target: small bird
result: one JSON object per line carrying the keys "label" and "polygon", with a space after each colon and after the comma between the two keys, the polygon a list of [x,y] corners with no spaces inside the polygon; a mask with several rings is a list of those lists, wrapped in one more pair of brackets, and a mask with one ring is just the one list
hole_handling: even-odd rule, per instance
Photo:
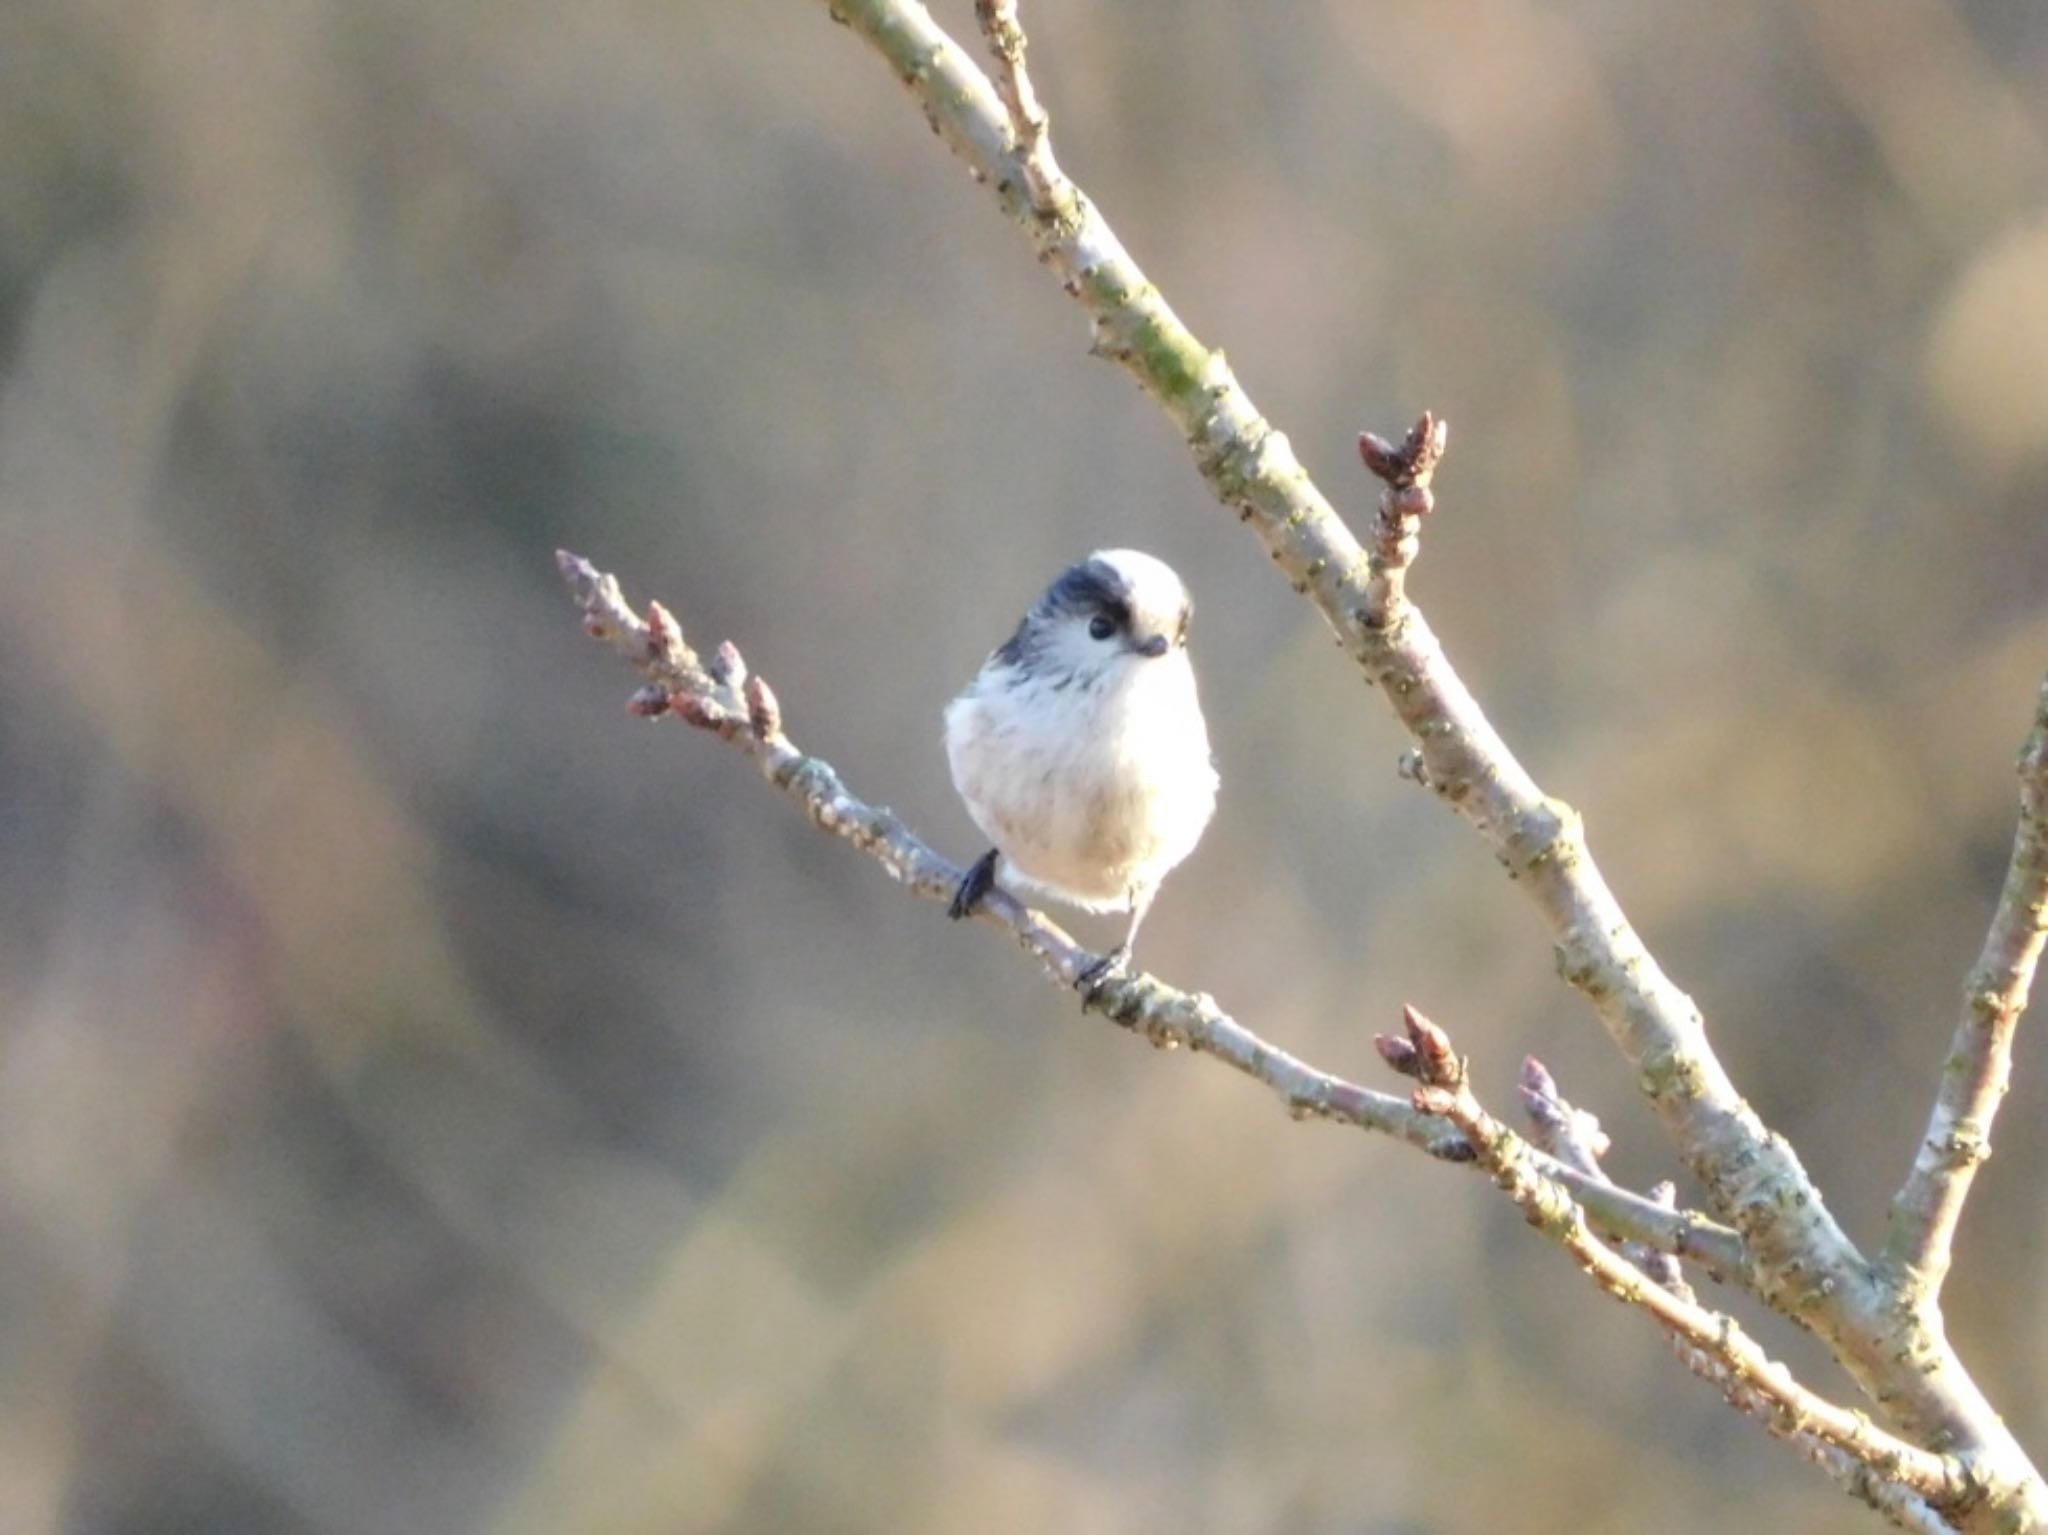
{"label": "small bird", "polygon": [[1047,893],[1088,911],[1128,910],[1131,919],[1124,940],[1079,978],[1091,987],[1125,964],[1162,878],[1192,852],[1213,814],[1218,784],[1187,646],[1191,603],[1183,582],[1163,561],[1137,550],[1098,550],[1057,577],[945,713],[945,741],[953,782],[978,828],[996,844],[966,873],[949,910],[955,920],[966,916],[997,881]]}

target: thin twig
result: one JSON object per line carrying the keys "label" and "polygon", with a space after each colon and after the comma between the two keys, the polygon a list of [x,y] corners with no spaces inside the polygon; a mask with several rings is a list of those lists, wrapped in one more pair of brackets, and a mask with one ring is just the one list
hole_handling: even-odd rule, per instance
{"label": "thin twig", "polygon": [[[786,736],[776,695],[728,640],[706,662],[690,647],[674,617],[659,602],[649,602],[645,619],[626,602],[616,578],[563,550],[556,561],[590,635],[612,644],[647,680],[628,700],[629,711],[641,717],[671,716],[717,735],[752,759],[768,780],[797,801],[816,825],[868,853],[910,892],[937,903],[950,903],[964,871],[929,848],[893,812],[855,798],[829,763],[801,752]],[[1131,975],[1089,990],[1083,981],[1099,959],[1053,923],[997,887],[978,904],[976,917],[1005,930],[1062,985],[1083,992],[1083,1004],[1163,1048],[1181,1046],[1215,1057],[1274,1091],[1297,1118],[1324,1118],[1392,1136],[1447,1162],[1470,1162],[1472,1150],[1446,1122],[1418,1114],[1405,1098],[1365,1088],[1318,1069],[1261,1038],[1224,1012],[1207,995],[1184,993],[1149,975]],[[1716,1279],[1740,1278],[1745,1266],[1735,1233],[1697,1213],[1664,1208],[1632,1192],[1586,1179],[1558,1165],[1549,1170],[1581,1196],[1603,1228],[1695,1263]]]}
{"label": "thin twig", "polygon": [[977,20],[997,65],[996,86],[1008,113],[1032,208],[1041,220],[1057,220],[1071,207],[1071,198],[1062,199],[1062,189],[1070,186],[1053,157],[1048,133],[1049,119],[1039,100],[1026,66],[1027,38],[1019,16],[1017,0],[975,0]]}
{"label": "thin twig", "polygon": [[1933,1306],[1951,1264],[1955,1231],[1978,1168],[1990,1156],[1992,1123],[2009,1082],[2013,1040],[2048,933],[2048,683],[2043,683],[2033,727],[2019,753],[2020,815],[2002,893],[1979,957],[1965,981],[1963,1005],[1928,1126],[1909,1175],[1893,1201],[1883,1264],[1902,1298],[1917,1306]]}
{"label": "thin twig", "polygon": [[1361,458],[1370,472],[1386,484],[1372,532],[1372,555],[1365,587],[1362,620],[1370,629],[1385,632],[1408,612],[1405,585],[1407,573],[1419,553],[1420,522],[1435,508],[1430,481],[1447,448],[1448,423],[1425,412],[1400,444],[1392,444],[1370,432],[1361,433],[1357,441]]}
{"label": "thin twig", "polygon": [[[1602,1222],[1595,1209],[1599,1190],[1617,1188],[1600,1163],[1612,1144],[1596,1116],[1565,1101],[1546,1067],[1533,1056],[1526,1058],[1517,1089],[1533,1127],[1531,1139],[1542,1154],[1556,1164],[1554,1174],[1570,1188],[1599,1235],[1623,1244],[1631,1261],[1667,1288],[1681,1288],[1679,1259],[1687,1250],[1682,1241],[1669,1250],[1648,1246]],[[1668,1181],[1653,1188],[1647,1196],[1654,1205],[1676,1213],[1678,1208],[1673,1186]],[[1593,1192],[1597,1199],[1589,1203],[1587,1191]]]}
{"label": "thin twig", "polygon": [[1655,1282],[1593,1234],[1575,1196],[1539,1166],[1534,1148],[1485,1110],[1471,1090],[1467,1067],[1444,1031],[1413,1008],[1404,1009],[1406,1038],[1380,1038],[1381,1053],[1393,1068],[1418,1080],[1412,1101],[1419,1111],[1444,1117],[1460,1127],[1484,1166],[1529,1222],[1571,1252],[1603,1292],[1650,1315],[1674,1338],[1712,1364],[1706,1377],[1755,1399],[1784,1432],[1812,1435],[1888,1480],[1938,1505],[1956,1504],[1979,1493],[1961,1464],[1908,1443],[1801,1385],[1782,1362],[1772,1360],[1727,1314],[1715,1312]]}

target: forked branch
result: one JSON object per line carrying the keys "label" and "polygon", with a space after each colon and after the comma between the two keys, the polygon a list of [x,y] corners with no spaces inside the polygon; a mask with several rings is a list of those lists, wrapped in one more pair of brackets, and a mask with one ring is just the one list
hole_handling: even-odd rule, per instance
{"label": "forked branch", "polygon": [[[1694,1374],[1714,1385],[1733,1409],[1756,1420],[1853,1497],[1866,1503],[1899,1528],[1925,1535],[1954,1529],[1926,1496],[1889,1475],[1882,1464],[1872,1464],[1808,1428],[1765,1392],[1730,1368],[1719,1352],[1696,1347],[1684,1334],[1665,1329],[1675,1356]],[[1548,1070],[1532,1056],[1525,1061],[1517,1090],[1532,1127],[1531,1142],[1552,1157],[1592,1178],[1605,1180],[1600,1163],[1609,1146],[1596,1118],[1566,1101]],[[1690,1304],[1698,1300],[1676,1259],[1636,1243],[1624,1242],[1620,1252],[1651,1282]],[[1673,1184],[1664,1181],[1648,1191],[1653,1202],[1675,1208],[1676,1194]]]}
{"label": "forked branch", "polygon": [[1016,0],[975,0],[976,17],[997,66],[996,85],[1009,116],[1032,209],[1039,218],[1052,221],[1072,214],[1071,202],[1062,202],[1062,193],[1072,188],[1052,158],[1047,117],[1031,81],[1026,64],[1027,39],[1020,20]]}
{"label": "forked branch", "polygon": [[[1603,1292],[1648,1314],[1667,1332],[1696,1371],[1721,1386],[1735,1404],[1759,1413],[1781,1435],[1809,1437],[1843,1456],[1870,1480],[1892,1484],[1937,1507],[1957,1505],[1977,1494],[1961,1464],[1911,1445],[1801,1385],[1782,1362],[1773,1360],[1728,1315],[1708,1310],[1681,1289],[1662,1284],[1592,1234],[1578,1199],[1540,1164],[1533,1147],[1485,1110],[1470,1087],[1467,1065],[1443,1030],[1412,1007],[1405,1010],[1405,1036],[1379,1037],[1379,1051],[1393,1069],[1418,1081],[1412,1100],[1417,1110],[1456,1123],[1495,1182],[1536,1228],[1568,1250]],[[1525,1077],[1525,1099],[1545,1125],[1575,1147],[1575,1160],[1596,1161],[1585,1123],[1533,1072]]]}
{"label": "forked branch", "polygon": [[[2000,1489],[1968,1514],[1969,1528],[2048,1527],[2048,1486],[1956,1358],[1933,1311],[1908,1305],[1840,1228],[1785,1137],[1773,1134],[1735,1088],[1710,1046],[1699,1010],[1659,967],[1594,864],[1578,814],[1541,790],[1490,725],[1405,588],[1428,495],[1417,457],[1426,448],[1431,469],[1443,443],[1427,417],[1411,449],[1367,444],[1367,464],[1388,486],[1372,536],[1364,545],[1346,528],[1277,431],[1258,411],[1221,356],[1190,333],[1082,191],[1057,169],[1036,91],[1022,123],[987,77],[916,0],[822,0],[828,11],[874,47],[947,143],[1026,231],[1038,256],[1091,318],[1091,351],[1124,366],[1172,419],[1217,498],[1250,528],[1287,579],[1313,602],[1412,735],[1411,771],[1480,831],[1538,910],[1554,942],[1560,974],[1586,996],[1717,1211],[1743,1235],[1752,1286],[1778,1311],[1813,1329],[1906,1438],[1954,1451]],[[991,46],[1006,75],[1021,58],[1022,35],[1013,0],[999,8],[1003,37]]]}

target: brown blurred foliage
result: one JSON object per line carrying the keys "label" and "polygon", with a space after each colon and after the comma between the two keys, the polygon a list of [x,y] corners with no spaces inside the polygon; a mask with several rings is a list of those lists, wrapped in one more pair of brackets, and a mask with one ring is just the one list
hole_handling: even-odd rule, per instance
{"label": "brown blurred foliage", "polygon": [[[1679,1371],[1644,1322],[1603,1303],[1483,1185],[1392,1146],[1286,1120],[1255,1087],[1082,1021],[999,941],[902,899],[703,740],[625,718],[626,677],[578,635],[546,555],[579,547],[774,678],[796,737],[959,856],[976,850],[937,751],[938,709],[1053,569],[1098,544],[1139,544],[1183,570],[1225,789],[1220,821],[1151,918],[1147,962],[1328,1067],[1371,1078],[1370,1035],[1412,998],[1455,1029],[1498,1108],[1527,1050],[1608,1121],[1630,1180],[1674,1172],[1626,1077],[1483,848],[1392,772],[1398,733],[1121,374],[1084,358],[1085,327],[873,60],[812,5],[411,0],[8,0],[0,31],[0,1529],[29,1532],[1716,1531],[1874,1526]],[[1340,500],[1370,504],[1349,441],[1435,408],[1455,430],[1415,590],[1529,764],[1584,809],[1611,878],[1755,1096],[1866,1239],[1908,1160],[2010,836],[2010,759],[2048,652],[2048,14],[2029,1],[1329,0],[1261,6],[1033,0],[1034,62],[1063,160]],[[1966,1229],[1949,1312],[1967,1354],[2022,1434],[2048,1447],[2043,1058],[2024,1033],[2015,1096]]]}

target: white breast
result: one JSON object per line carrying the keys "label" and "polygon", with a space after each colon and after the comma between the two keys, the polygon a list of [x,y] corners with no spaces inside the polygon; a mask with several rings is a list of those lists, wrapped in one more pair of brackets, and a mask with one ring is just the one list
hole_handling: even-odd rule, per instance
{"label": "white breast", "polygon": [[1136,893],[1148,890],[1192,851],[1213,813],[1218,782],[1190,666],[1183,652],[1110,668],[1092,689],[1072,678],[1063,685],[1022,678],[1012,669],[993,664],[946,710],[946,746],[955,785],[977,824],[1004,855],[1006,877],[1096,911],[1125,907]]}

